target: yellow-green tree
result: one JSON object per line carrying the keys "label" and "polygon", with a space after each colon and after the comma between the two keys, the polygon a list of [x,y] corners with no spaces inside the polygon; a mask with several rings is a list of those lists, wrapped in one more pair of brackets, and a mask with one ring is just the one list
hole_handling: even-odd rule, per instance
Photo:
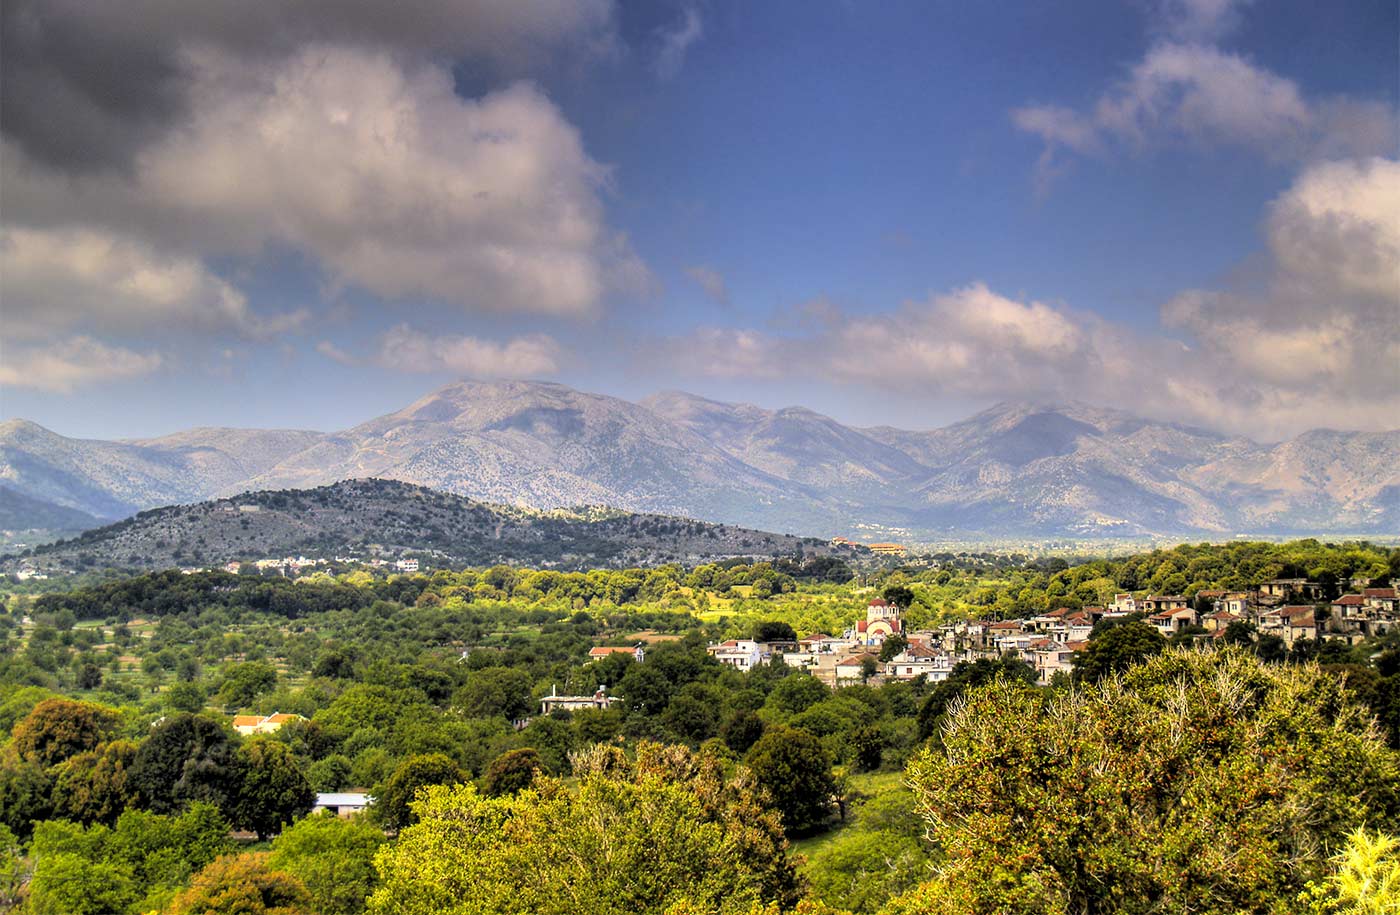
{"label": "yellow-green tree", "polygon": [[1305,883],[1326,871],[1326,851],[1364,822],[1395,822],[1400,813],[1400,756],[1383,745],[1370,718],[1335,679],[1314,666],[1268,667],[1238,649],[1215,652],[1170,651],[1090,687],[1051,695],[1004,679],[973,693],[948,719],[941,752],[927,751],[911,763],[908,774],[933,837],[946,857],[933,880],[897,901],[893,912],[1137,913],[1187,911],[1202,915],[1293,912]]}
{"label": "yellow-green tree", "polygon": [[682,748],[643,744],[634,763],[604,751],[595,762],[581,756],[574,764],[584,773],[576,791],[546,777],[516,795],[486,799],[471,785],[429,788],[415,806],[420,821],[402,832],[396,845],[382,849],[376,862],[383,882],[371,899],[368,911],[382,915],[479,915],[530,912],[540,915],[659,915],[681,900],[708,913],[747,913],[755,904],[773,902],[789,908],[798,898],[798,881],[777,816],[762,806],[752,780],[743,769],[727,777],[721,760]]}

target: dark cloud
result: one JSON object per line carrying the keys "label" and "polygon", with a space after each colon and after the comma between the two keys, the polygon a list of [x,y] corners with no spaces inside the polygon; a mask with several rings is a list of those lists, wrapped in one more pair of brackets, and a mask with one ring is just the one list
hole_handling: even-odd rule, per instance
{"label": "dark cloud", "polygon": [[288,0],[284,2],[243,2],[239,0],[132,0],[120,3],[84,0],[6,0],[0,11],[0,132],[35,161],[71,173],[129,166],[135,153],[182,121],[188,112],[186,52],[213,48],[240,58],[272,61],[310,42],[327,42],[387,50],[413,57],[445,55],[481,58],[507,78],[546,59],[546,53],[566,45],[588,54],[611,47],[615,15],[611,0],[397,0]]}
{"label": "dark cloud", "polygon": [[0,8],[0,131],[32,158],[74,172],[128,164],[134,152],[162,132],[184,111],[184,97],[175,48],[154,34],[84,14],[81,5],[39,0],[8,0]]}

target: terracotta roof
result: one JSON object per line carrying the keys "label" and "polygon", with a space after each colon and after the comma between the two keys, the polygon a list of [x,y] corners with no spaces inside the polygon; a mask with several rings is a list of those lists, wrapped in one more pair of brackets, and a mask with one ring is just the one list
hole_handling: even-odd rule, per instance
{"label": "terracotta roof", "polygon": [[233,727],[246,726],[255,726],[262,721],[262,717],[257,715],[236,715],[232,720]]}
{"label": "terracotta roof", "polygon": [[599,646],[590,649],[589,656],[595,658],[599,658],[606,657],[613,654],[622,653],[635,654],[635,648],[619,646]]}
{"label": "terracotta roof", "polygon": [[869,601],[868,607],[888,607],[890,604],[882,598],[877,597]]}
{"label": "terracotta roof", "polygon": [[1292,621],[1303,618],[1310,622],[1314,619],[1315,611],[1312,606],[1293,605],[1281,607],[1277,612],[1279,616],[1286,618]]}
{"label": "terracotta roof", "polygon": [[1340,597],[1332,602],[1333,605],[1352,606],[1359,606],[1364,604],[1365,600],[1361,595],[1352,594],[1348,594]]}
{"label": "terracotta roof", "polygon": [[1387,588],[1373,588],[1363,589],[1362,593],[1364,597],[1377,598],[1397,598],[1397,590],[1394,586]]}

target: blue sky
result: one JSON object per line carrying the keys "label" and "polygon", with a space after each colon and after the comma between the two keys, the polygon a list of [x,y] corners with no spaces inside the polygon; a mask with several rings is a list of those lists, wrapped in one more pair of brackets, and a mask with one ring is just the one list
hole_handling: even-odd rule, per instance
{"label": "blue sky", "polygon": [[248,17],[222,1],[171,17],[154,0],[132,3],[123,19],[83,5],[7,4],[3,61],[0,411],[76,435],[135,438],[200,424],[339,429],[393,409],[456,377],[548,379],[633,399],[670,387],[773,407],[800,403],[854,424],[932,428],[1004,399],[1074,399],[1275,439],[1314,427],[1400,427],[1400,185],[1396,125],[1400,18],[1394,4],[1189,0],[1053,4],[806,3],[412,2],[387,24],[371,4],[291,3]]}

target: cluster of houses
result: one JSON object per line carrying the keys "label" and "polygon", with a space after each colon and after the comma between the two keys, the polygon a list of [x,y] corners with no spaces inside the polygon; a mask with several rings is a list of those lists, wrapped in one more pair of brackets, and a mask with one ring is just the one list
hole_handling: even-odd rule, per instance
{"label": "cluster of houses", "polygon": [[[1042,685],[1050,683],[1057,672],[1070,673],[1075,652],[1085,647],[1095,624],[1104,619],[1124,618],[1139,613],[1166,638],[1188,630],[1218,640],[1235,621],[1254,625],[1260,635],[1277,635],[1288,649],[1303,639],[1343,638],[1354,643],[1386,633],[1400,625],[1400,605],[1395,588],[1367,588],[1359,581],[1356,591],[1326,602],[1320,585],[1299,578],[1267,582],[1249,591],[1200,591],[1193,600],[1181,595],[1117,595],[1108,607],[1062,608],[1027,619],[959,622],[931,630],[906,631],[900,609],[878,597],[868,603],[866,617],[837,637],[821,633],[789,642],[762,642],[751,639],[733,639],[709,645],[707,651],[719,661],[744,671],[776,659],[807,671],[830,686],[922,678],[934,683],[948,678],[957,662],[996,658],[1013,651],[1033,666]],[[879,654],[885,640],[894,634],[905,638],[903,650],[881,662]]]}
{"label": "cluster of houses", "polygon": [[[401,573],[417,573],[420,569],[420,560],[416,558],[401,558],[393,561],[377,558],[366,559],[350,556],[337,556],[332,559],[298,557],[268,558],[245,563],[238,561],[232,561],[222,566],[223,570],[237,575],[245,565],[251,565],[261,572],[270,571],[298,574],[308,569],[313,569],[319,566],[361,564],[377,568],[389,568]],[[191,573],[204,570],[199,568],[192,568],[184,571]]]}

